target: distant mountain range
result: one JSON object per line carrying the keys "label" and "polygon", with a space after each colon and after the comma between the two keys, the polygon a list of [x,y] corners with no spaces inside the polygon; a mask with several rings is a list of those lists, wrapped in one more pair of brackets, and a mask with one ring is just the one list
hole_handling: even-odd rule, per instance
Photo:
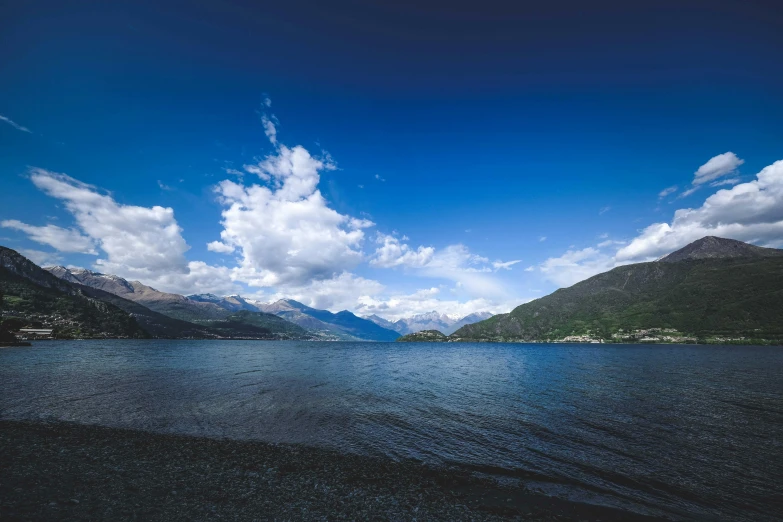
{"label": "distant mountain range", "polygon": [[753,342],[783,342],[783,250],[757,247],[738,241],[714,237],[705,237],[654,262],[632,264],[619,267],[515,308],[512,312],[460,328],[448,338],[452,341],[518,341],[551,340],[591,342],[608,341],[746,343]]}
{"label": "distant mountain range", "polygon": [[365,316],[365,318],[385,328],[393,330],[403,335],[414,333],[426,330],[436,330],[448,335],[454,332],[463,326],[491,318],[493,314],[486,312],[473,313],[459,319],[454,319],[445,314],[441,314],[436,311],[414,315],[410,317],[401,319],[394,322],[389,321],[376,315]]}
{"label": "distant mountain range", "polygon": [[[458,319],[434,312],[419,314],[392,322],[375,315],[362,318],[348,311],[334,312],[316,309],[290,299],[264,304],[237,296],[217,296],[212,294],[182,295],[162,292],[139,282],[87,270],[57,266],[43,269],[13,250],[0,246],[0,283],[3,325],[53,327],[59,337],[208,338],[393,341],[405,335],[403,340],[482,341],[667,342],[783,342],[783,250],[758,247],[738,241],[707,236],[656,261],[622,266],[517,307],[508,314],[477,313]],[[445,333],[442,338],[431,331]]]}
{"label": "distant mountain range", "polygon": [[[395,341],[400,333],[382,327],[369,320],[361,318],[348,311],[334,313],[309,307],[293,300],[282,300],[269,304],[263,304],[247,300],[237,295],[223,297],[212,294],[195,294],[190,296],[161,292],[138,281],[128,281],[118,276],[98,273],[88,270],[55,266],[44,269],[63,280],[112,294],[170,318],[186,322],[191,327],[199,327],[204,335],[233,336],[254,336],[262,338],[265,333],[285,338],[356,341],[360,340],[381,341]],[[269,330],[265,332],[254,331],[246,325]]]}
{"label": "distant mountain range", "polygon": [[[437,329],[450,333],[464,325],[492,317],[487,313],[477,313],[458,319],[434,312],[412,316],[392,323],[376,315],[363,318],[345,310],[337,313],[313,308],[291,299],[283,299],[273,303],[264,303],[248,300],[239,295],[219,296],[212,294],[196,294],[187,296],[159,291],[139,281],[129,281],[116,275],[104,274],[85,269],[54,266],[42,269],[11,249],[3,249],[6,255],[22,262],[37,274],[37,279],[28,279],[27,285],[35,285],[42,281],[58,281],[57,285],[94,302],[111,304],[130,324],[134,323],[143,331],[140,335],[164,338],[210,338],[305,339],[359,341],[394,341],[401,335],[428,329]],[[24,313],[17,307],[7,307],[5,313],[28,317],[39,304],[31,304]],[[91,333],[83,332],[77,335],[93,335],[114,336],[127,335],[115,329],[98,334],[97,328]],[[49,317],[45,310],[41,310],[40,317]],[[20,303],[11,296],[8,302]]]}

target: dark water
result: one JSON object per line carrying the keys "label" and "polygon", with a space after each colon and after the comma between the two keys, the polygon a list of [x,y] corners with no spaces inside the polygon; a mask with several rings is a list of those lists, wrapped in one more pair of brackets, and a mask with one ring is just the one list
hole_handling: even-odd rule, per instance
{"label": "dark water", "polygon": [[0,349],[0,417],[6,419],[54,419],[156,431],[320,445],[353,452],[453,464],[528,484],[552,494],[682,519],[729,520],[781,520],[783,500],[783,348],[766,347],[435,344],[147,341],[38,342],[33,348]]}

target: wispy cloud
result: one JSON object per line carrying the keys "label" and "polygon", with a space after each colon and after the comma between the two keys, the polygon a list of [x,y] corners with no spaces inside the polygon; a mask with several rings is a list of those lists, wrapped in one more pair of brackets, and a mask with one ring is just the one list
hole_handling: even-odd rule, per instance
{"label": "wispy cloud", "polygon": [[[729,184],[729,180],[725,180],[725,183],[717,180],[722,177],[736,173],[739,166],[744,164],[744,160],[739,158],[734,152],[727,152],[713,157],[704,164],[694,173],[694,177],[691,188],[680,194],[677,198],[684,198],[694,193],[703,185],[708,183],[712,186],[724,184]],[[734,178],[736,183],[739,178]]]}
{"label": "wispy cloud", "polygon": [[0,121],[4,121],[16,129],[21,131],[24,132],[31,133],[33,132],[29,129],[19,124],[18,124],[6,116],[0,115]]}
{"label": "wispy cloud", "polygon": [[659,199],[662,199],[674,193],[678,190],[678,186],[677,185],[673,185],[662,190],[658,195]]}
{"label": "wispy cloud", "polygon": [[710,184],[711,187],[714,187],[726,185],[734,185],[740,182],[740,178],[738,177],[733,177],[735,178],[730,178],[722,180],[715,181],[711,183]]}
{"label": "wispy cloud", "polygon": [[609,206],[605,206],[600,209],[598,213],[600,215],[602,215],[607,212],[611,210],[611,207]]}
{"label": "wispy cloud", "polygon": [[97,255],[94,243],[90,237],[83,235],[77,230],[64,228],[50,224],[43,226],[36,226],[27,224],[17,220],[5,220],[0,223],[1,227],[17,230],[28,235],[31,240],[43,244],[48,245],[62,252],[71,252]]}

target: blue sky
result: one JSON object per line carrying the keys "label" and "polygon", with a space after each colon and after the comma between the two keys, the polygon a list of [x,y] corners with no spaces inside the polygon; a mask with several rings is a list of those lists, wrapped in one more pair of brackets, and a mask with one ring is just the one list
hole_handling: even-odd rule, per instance
{"label": "blue sky", "polygon": [[344,3],[289,2],[284,5],[205,1],[188,4],[131,2],[77,3],[34,2],[5,7],[0,23],[0,176],[0,242],[41,262],[83,266],[128,277],[171,292],[241,293],[264,301],[291,296],[316,306],[396,317],[434,309],[459,316],[479,309],[499,312],[619,264],[649,260],[709,233],[774,246],[783,246],[783,166],[783,74],[779,66],[783,20],[772,4],[658,3],[649,8],[601,2],[586,7],[562,2],[533,8],[516,4]]}

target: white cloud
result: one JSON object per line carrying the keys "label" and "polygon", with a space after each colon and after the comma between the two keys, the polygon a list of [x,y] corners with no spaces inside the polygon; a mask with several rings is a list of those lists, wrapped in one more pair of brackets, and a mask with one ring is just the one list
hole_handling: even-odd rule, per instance
{"label": "white cloud", "polygon": [[701,187],[697,186],[686,190],[681,193],[678,197],[678,199],[687,197],[691,195],[697,191]]}
{"label": "white cloud", "polygon": [[[137,279],[163,290],[187,293],[194,289],[202,291],[226,291],[234,288],[229,270],[224,267],[212,267],[201,262],[187,262],[184,255],[189,248],[182,236],[172,209],[156,206],[150,208],[119,204],[109,195],[100,193],[98,189],[67,176],[42,169],[33,168],[30,178],[36,186],[50,196],[63,202],[67,210],[73,214],[76,224],[89,239],[90,244],[97,244],[107,256],[97,259],[93,269],[131,279]],[[70,235],[60,237],[63,244],[53,241],[46,243],[67,252],[70,240],[80,237],[83,244],[87,244],[85,238],[70,230]],[[40,229],[49,229],[51,238],[63,234],[62,229],[51,235],[51,230],[59,228],[50,225]]]}
{"label": "white cloud", "polygon": [[605,241],[596,246],[579,250],[573,249],[558,257],[549,259],[536,267],[546,278],[562,286],[567,286],[620,265],[653,260],[678,249],[705,236],[715,236],[734,239],[770,247],[783,247],[783,160],[776,162],[759,172],[755,180],[719,190],[707,198],[701,207],[680,209],[675,212],[671,223],[655,223],[650,225],[628,243]]}
{"label": "white cloud", "polygon": [[231,253],[235,251],[234,246],[224,244],[219,241],[213,241],[207,244],[207,250],[219,253]]}
{"label": "white cloud", "polygon": [[523,261],[520,259],[516,259],[513,261],[494,261],[491,266],[496,270],[511,270],[511,267]]}
{"label": "white cloud", "polygon": [[22,255],[30,260],[34,263],[40,266],[48,266],[55,265],[61,262],[62,257],[55,253],[31,249],[19,249],[18,252]]}
{"label": "white cloud", "polygon": [[600,215],[602,215],[610,210],[611,210],[611,208],[610,206],[606,206],[606,207],[601,208],[598,213]]}
{"label": "white cloud", "polygon": [[90,238],[81,234],[78,230],[59,227],[54,225],[38,226],[29,225],[16,220],[7,220],[0,222],[0,226],[21,231],[27,234],[32,241],[51,246],[61,252],[69,252],[91,254],[96,255],[95,246]]}
{"label": "white cloud", "polygon": [[269,140],[272,145],[277,145],[277,130],[274,122],[265,114],[261,116],[262,126],[263,124],[265,134]]}
{"label": "white cloud", "polygon": [[414,274],[427,277],[446,279],[456,282],[473,296],[491,296],[497,298],[506,295],[506,290],[497,279],[487,274],[503,269],[507,270],[518,261],[505,262],[501,261],[490,262],[488,258],[474,254],[463,244],[450,245],[441,249],[421,246],[414,250],[393,236],[378,234],[378,241],[381,245],[376,250],[370,261],[373,265],[386,268],[402,267],[412,269]]}
{"label": "white cloud", "polygon": [[671,194],[675,193],[678,189],[678,185],[673,185],[662,190],[658,195],[659,199],[662,199],[666,197]]}
{"label": "white cloud", "polygon": [[270,302],[285,298],[290,298],[312,307],[320,309],[326,309],[337,311],[348,309],[356,310],[359,303],[365,299],[369,299],[383,291],[385,287],[377,281],[364,278],[348,272],[343,272],[328,279],[317,280],[301,285],[285,285],[276,288],[274,293],[257,296],[259,300]]}
{"label": "white cloud", "polygon": [[735,172],[738,167],[744,163],[744,160],[740,159],[732,152],[727,152],[713,157],[698,169],[694,175],[693,185],[695,186],[703,184],[724,176]]}
{"label": "white cloud", "polygon": [[725,237],[767,245],[780,245],[783,241],[783,159],[763,169],[755,180],[718,191],[706,199],[701,207],[694,209],[689,208],[677,210],[671,223],[656,223],[649,226],[628,245],[617,252],[618,260],[638,261],[655,258],[677,249],[706,235]]}
{"label": "white cloud", "polygon": [[372,265],[384,268],[390,268],[398,266],[404,266],[418,268],[423,267],[432,260],[435,250],[433,247],[425,247],[421,246],[416,250],[411,249],[407,244],[402,243],[394,236],[378,233],[376,237],[376,242],[382,245],[377,248],[374,257],[369,261]]}
{"label": "white cloud", "polygon": [[374,179],[384,182],[386,181],[386,179],[382,177],[378,174],[376,174]]}
{"label": "white cloud", "polygon": [[157,181],[159,188],[165,191],[170,191],[174,190],[173,188],[165,184],[160,180],[157,180]]}
{"label": "white cloud", "polygon": [[506,301],[496,301],[484,298],[471,299],[463,302],[456,300],[438,298],[441,292],[439,288],[434,287],[419,290],[411,294],[399,294],[384,298],[368,296],[359,298],[359,303],[356,307],[356,313],[362,315],[369,315],[376,314],[388,320],[393,321],[416,314],[424,313],[436,310],[453,318],[461,318],[474,312],[506,313],[529,299]]}
{"label": "white cloud", "polygon": [[734,185],[740,182],[740,178],[738,177],[733,177],[735,178],[730,178],[722,180],[715,181],[709,184],[712,187],[727,185]]}
{"label": "white cloud", "polygon": [[226,252],[237,250],[241,256],[240,266],[234,271],[234,277],[253,286],[303,285],[313,280],[326,280],[355,266],[364,258],[361,248],[364,237],[363,229],[374,225],[371,221],[341,214],[330,208],[317,188],[321,171],[334,168],[332,163],[312,156],[303,146],[290,148],[280,145],[274,154],[268,156],[257,164],[244,166],[246,171],[257,175],[270,186],[254,185],[247,186],[226,180],[218,184],[216,190],[223,205],[221,242],[211,242],[208,248],[213,251]]}
{"label": "white cloud", "polygon": [[23,126],[18,124],[6,116],[0,115],[0,121],[3,121],[7,123],[16,129],[21,131],[24,132],[31,133],[33,132],[29,129]]}
{"label": "white cloud", "polygon": [[569,250],[561,256],[548,259],[537,267],[545,278],[562,287],[567,287],[592,276],[615,267],[614,257],[593,246],[579,250]]}
{"label": "white cloud", "polygon": [[678,199],[684,198],[690,196],[702,187],[705,183],[710,183],[710,186],[716,186],[739,181],[737,177],[731,180],[715,181],[724,176],[736,173],[737,168],[745,162],[732,152],[727,152],[713,157],[699,168],[695,173],[691,188],[684,191],[678,196]]}
{"label": "white cloud", "polygon": [[499,270],[502,269],[507,270],[511,270],[512,266],[521,262],[521,260],[514,260],[512,261],[505,262],[497,261],[493,262],[492,265],[495,270]]}

